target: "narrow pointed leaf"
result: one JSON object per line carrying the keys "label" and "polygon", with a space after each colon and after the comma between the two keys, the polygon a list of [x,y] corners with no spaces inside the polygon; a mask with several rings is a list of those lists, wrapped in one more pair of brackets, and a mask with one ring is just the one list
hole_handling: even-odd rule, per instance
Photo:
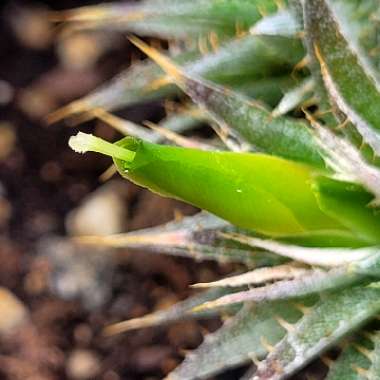
{"label": "narrow pointed leaf", "polygon": [[350,40],[349,28],[340,17],[339,8],[334,6],[334,2],[327,0],[313,0],[305,2],[304,14],[308,35],[320,65],[323,81],[332,101],[355,127],[365,141],[377,155],[380,155],[380,88],[377,76],[366,57],[361,53],[355,41]]}
{"label": "narrow pointed leaf", "polygon": [[188,1],[166,0],[158,1],[143,1],[136,4],[127,4],[113,3],[79,8],[54,14],[55,18],[59,21],[74,22],[74,30],[87,29],[102,29],[133,32],[146,36],[154,36],[171,39],[183,39],[205,35],[212,32],[224,37],[232,37],[238,32],[243,32],[248,30],[250,26],[260,19],[263,12],[270,13],[277,9],[276,2],[272,0],[258,0],[254,2],[246,0],[198,0]]}
{"label": "narrow pointed leaf", "polygon": [[355,272],[351,272],[347,266],[330,270],[326,272],[321,270],[312,270],[296,279],[279,281],[272,284],[224,296],[216,300],[207,302],[203,305],[197,306],[194,310],[199,311],[210,310],[244,302],[259,302],[288,299],[307,296],[321,292],[330,291],[334,290],[338,288],[343,288],[358,282],[363,281],[363,275]]}
{"label": "narrow pointed leaf", "polygon": [[[156,100],[174,94],[179,91],[173,86],[161,85],[152,87],[151,84],[163,78],[162,70],[153,63],[148,61],[134,63],[134,64],[88,95],[71,103],[49,115],[48,122],[52,123],[66,117],[85,113],[95,108],[102,108],[106,110],[113,110],[132,105],[140,102]],[[186,52],[175,57],[177,62],[185,63],[200,56],[197,52]]]}
{"label": "narrow pointed leaf", "polygon": [[220,125],[233,130],[238,133],[249,143],[261,151],[286,158],[309,163],[320,167],[324,165],[310,131],[303,122],[287,118],[273,118],[269,111],[261,105],[239,94],[225,88],[217,86],[194,75],[186,70],[174,65],[171,60],[135,39],[134,43],[165,69],[175,82],[199,105],[205,108]]}
{"label": "narrow pointed leaf", "polygon": [[[380,279],[380,247],[369,247],[355,250],[345,249],[324,249],[293,247],[288,246],[289,250],[303,250],[303,255],[308,256],[319,255],[328,259],[330,252],[337,257],[342,256],[341,260],[342,264],[339,267],[325,271],[317,269],[311,269],[293,268],[292,272],[288,265],[276,266],[272,268],[265,268],[211,283],[212,286],[230,286],[248,284],[250,279],[253,284],[258,284],[268,278],[276,281],[276,276],[282,280],[272,284],[247,290],[222,297],[213,301],[208,302],[198,307],[197,310],[205,310],[248,301],[258,302],[304,296],[319,292],[323,292],[330,291],[368,280],[369,277]],[[286,249],[283,245],[278,245],[273,251],[279,251],[282,255]],[[293,272],[293,279],[285,280],[288,274],[290,278]],[[347,261],[344,266],[343,261]],[[208,284],[200,284],[204,286]]]}
{"label": "narrow pointed leaf", "polygon": [[[277,302],[275,303],[267,303],[257,307],[248,304],[233,318],[227,321],[223,327],[216,332],[207,336],[203,344],[192,353],[188,355],[184,362],[176,369],[168,375],[167,380],[196,380],[209,378],[212,375],[220,372],[225,369],[249,362],[253,359],[259,359],[263,357],[267,354],[267,349],[263,342],[273,345],[285,336],[287,330],[278,323],[278,317],[293,324],[303,316],[297,307],[289,303]],[[310,300],[306,301],[300,300],[299,303],[308,302],[310,305]]]}
{"label": "narrow pointed leaf", "polygon": [[212,317],[217,315],[217,313],[213,311],[198,313],[191,311],[194,307],[210,300],[215,299],[225,294],[228,294],[231,290],[219,288],[220,289],[212,289],[192,296],[183,301],[176,304],[165,310],[161,310],[144,316],[139,318],[136,318],[116,323],[105,328],[104,333],[107,335],[112,335],[137,329],[161,325],[167,324],[186,319],[207,318]]}
{"label": "narrow pointed leaf", "polygon": [[238,275],[215,281],[214,282],[193,284],[193,287],[198,288],[221,287],[233,287],[245,285],[256,285],[272,281],[296,278],[311,273],[308,269],[290,264],[285,264],[277,266],[260,268]]}
{"label": "narrow pointed leaf", "polygon": [[252,380],[281,380],[287,378],[334,344],[340,339],[376,315],[380,310],[380,290],[375,287],[357,287],[348,289],[323,297],[315,307],[297,323],[296,328],[283,339],[260,365]]}
{"label": "narrow pointed leaf", "polygon": [[[280,76],[277,80],[275,75],[290,72],[295,64],[301,59],[304,53],[301,43],[288,38],[257,36],[246,36],[224,44],[215,52],[210,53],[202,57],[195,51],[182,53],[173,57],[174,61],[181,65],[186,65],[189,71],[219,83],[225,83],[253,96],[269,101],[276,101],[282,95],[282,87],[286,88],[293,83],[290,79]],[[178,94],[178,89],[175,85],[168,83],[162,71],[155,63],[149,62],[133,63],[133,65],[91,94],[70,104],[50,117],[51,121],[74,114],[79,114],[98,107],[108,110],[114,110],[141,102],[154,100]]]}
{"label": "narrow pointed leaf", "polygon": [[128,233],[104,237],[105,236],[91,236],[78,238],[79,243],[116,248],[141,249],[154,253],[163,253],[188,257],[199,260],[215,260],[225,262],[242,262],[251,265],[261,266],[277,264],[284,260],[277,256],[261,252],[255,252],[250,248],[241,244],[232,242],[219,236],[218,231],[222,230],[227,231],[233,228],[226,222],[210,214],[204,213],[200,213],[194,216],[186,217],[179,221],[174,221],[164,225]]}

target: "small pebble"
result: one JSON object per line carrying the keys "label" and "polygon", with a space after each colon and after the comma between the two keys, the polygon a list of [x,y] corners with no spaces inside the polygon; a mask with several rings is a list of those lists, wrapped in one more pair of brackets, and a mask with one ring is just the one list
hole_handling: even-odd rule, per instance
{"label": "small pebble", "polygon": [[84,70],[92,67],[97,61],[111,46],[112,39],[102,33],[82,33],[78,32],[61,38],[58,45],[58,55],[63,66],[72,70]]}
{"label": "small pebble", "polygon": [[17,38],[25,47],[38,50],[46,49],[53,42],[53,24],[48,20],[46,9],[34,6],[35,7],[18,7],[8,15],[13,32]]}
{"label": "small pebble", "polygon": [[104,185],[84,199],[80,206],[71,212],[66,219],[66,228],[69,234],[74,236],[89,235],[107,235],[119,233],[125,230],[125,226],[127,218],[126,188],[120,181],[112,181]]}
{"label": "small pebble", "polygon": [[111,288],[114,263],[112,256],[107,252],[91,247],[91,250],[87,247],[73,244],[69,239],[62,238],[51,235],[40,240],[37,248],[41,258],[48,260],[51,270],[49,276],[49,283],[51,291],[60,297],[67,300],[80,300],[87,309],[92,310],[97,308],[104,304],[109,298],[111,294]]}
{"label": "small pebble", "polygon": [[0,311],[1,309],[0,318],[0,334],[8,334],[12,332],[17,328],[21,326],[26,320],[28,316],[28,312],[26,308],[22,302],[9,290],[3,287],[0,287]]}
{"label": "small pebble", "polygon": [[6,159],[14,149],[16,142],[16,136],[15,131],[13,125],[7,122],[0,122],[0,161],[2,161]]}
{"label": "small pebble", "polygon": [[93,379],[99,374],[100,370],[100,361],[96,354],[88,350],[74,350],[70,355],[67,361],[66,368],[67,375],[72,379],[79,380]]}

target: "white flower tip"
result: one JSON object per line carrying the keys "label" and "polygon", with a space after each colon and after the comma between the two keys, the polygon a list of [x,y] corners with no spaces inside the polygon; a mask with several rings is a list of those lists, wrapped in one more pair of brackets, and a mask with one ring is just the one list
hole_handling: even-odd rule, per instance
{"label": "white flower tip", "polygon": [[84,132],[79,132],[76,136],[72,136],[69,140],[69,145],[71,149],[78,153],[83,153],[87,152],[93,148],[93,142],[94,136],[90,134],[82,133]]}

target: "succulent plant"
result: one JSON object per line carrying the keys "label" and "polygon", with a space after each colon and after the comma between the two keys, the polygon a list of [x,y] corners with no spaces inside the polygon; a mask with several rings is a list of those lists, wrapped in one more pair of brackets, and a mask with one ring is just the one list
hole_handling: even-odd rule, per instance
{"label": "succulent plant", "polygon": [[[375,323],[380,310],[380,44],[380,8],[377,0],[306,0],[302,1],[238,0],[147,0],[131,5],[110,4],[71,10],[54,16],[65,23],[67,32],[89,29],[106,29],[168,39],[170,49],[162,53],[133,36],[129,39],[152,59],[135,64],[98,90],[50,115],[51,122],[66,117],[99,117],[128,136],[113,145],[90,135],[80,134],[69,142],[79,153],[91,150],[110,155],[121,175],[162,195],[179,199],[204,209],[199,214],[153,228],[114,236],[81,238],[81,243],[141,249],[202,260],[231,261],[245,264],[246,272],[213,282],[194,285],[203,291],[169,309],[107,327],[109,334],[191,318],[204,318],[222,313],[229,316],[220,330],[207,336],[199,348],[189,353],[181,365],[168,375],[167,379],[182,380],[204,379],[233,367],[252,362],[252,367],[242,379],[278,380],[290,377],[319,356],[328,367],[327,380],[380,379],[380,335]],[[151,130],[111,115],[109,111],[137,103],[163,98],[186,99],[185,104],[177,107],[158,125],[149,124]],[[205,124],[212,126],[219,139],[202,140],[181,136],[183,132]],[[330,348],[338,348],[333,357],[328,356]]]}

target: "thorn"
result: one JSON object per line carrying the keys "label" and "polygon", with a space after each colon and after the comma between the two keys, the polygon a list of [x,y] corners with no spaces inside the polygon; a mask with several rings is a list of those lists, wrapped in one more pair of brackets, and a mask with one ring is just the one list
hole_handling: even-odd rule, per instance
{"label": "thorn", "polygon": [[362,151],[366,145],[366,143],[363,137],[360,145],[359,148],[360,151]]}
{"label": "thorn", "polygon": [[265,336],[261,336],[260,338],[260,342],[261,344],[265,349],[268,353],[272,353],[275,349],[275,347],[269,343]]}
{"label": "thorn", "polygon": [[116,166],[112,164],[112,165],[107,168],[99,177],[99,181],[103,183],[109,180],[117,173],[117,169]]}
{"label": "thorn", "polygon": [[286,9],[286,5],[283,0],[275,0],[276,5],[279,11],[280,10]]}
{"label": "thorn", "polygon": [[306,374],[306,380],[317,380],[317,378],[312,375],[308,374]]}
{"label": "thorn", "polygon": [[193,352],[193,350],[181,348],[179,350],[178,348],[178,353],[185,358]]}
{"label": "thorn", "polygon": [[337,132],[338,131],[342,131],[341,130],[345,129],[350,122],[351,121],[347,118],[342,122],[344,123],[342,123],[336,127]]}
{"label": "thorn", "polygon": [[167,57],[148,45],[144,42],[138,38],[130,35],[129,39],[134,45],[142,51],[149,57],[163,68],[168,74],[170,76],[179,84],[183,84],[184,80],[182,72],[179,67],[175,64]]}
{"label": "thorn", "polygon": [[299,39],[302,39],[306,37],[306,32],[302,30],[303,31],[300,31],[296,32],[295,37]]}
{"label": "thorn", "polygon": [[268,109],[263,103],[259,101],[254,99],[250,99],[249,101],[248,99],[248,103],[253,106],[258,108],[262,111],[267,113],[269,118],[270,121],[272,116],[271,113]]}
{"label": "thorn", "polygon": [[67,124],[71,127],[75,127],[86,122],[91,120],[94,118],[90,111],[92,110],[87,110],[82,113],[83,114],[75,115],[71,116],[67,121]]}
{"label": "thorn", "polygon": [[209,40],[212,48],[214,52],[218,50],[219,48],[219,41],[217,33],[213,31],[212,30],[209,34]]}
{"label": "thorn", "polygon": [[107,8],[96,6],[86,6],[78,9],[74,9],[65,11],[55,11],[49,12],[50,16],[47,17],[53,22],[76,22],[85,23],[92,22],[92,24],[96,25],[95,22],[103,21],[107,19],[119,22],[138,21],[143,19],[147,16],[143,11],[137,10],[133,11],[129,10],[128,14],[120,16],[114,16]]}
{"label": "thorn", "polygon": [[346,340],[343,341],[336,344],[336,347],[342,351],[347,349],[352,343],[351,341],[346,339]]}
{"label": "thorn", "polygon": [[157,321],[157,317],[153,314],[148,314],[139,318],[135,318],[116,323],[110,325],[104,328],[102,332],[103,336],[111,336],[126,332],[132,330],[139,329],[144,327],[148,327],[152,325]]}
{"label": "thorn", "polygon": [[199,305],[198,305],[194,307],[190,310],[192,313],[196,313],[201,312],[212,309],[215,301],[209,301]]}
{"label": "thorn", "polygon": [[377,157],[378,159],[378,154],[377,156],[376,152],[372,151],[372,158],[371,160],[373,165],[375,165],[376,161]]}
{"label": "thorn", "polygon": [[306,306],[300,303],[293,302],[292,305],[304,315],[306,315],[310,314],[313,308],[311,307]]}
{"label": "thorn", "polygon": [[292,71],[292,73],[299,71],[306,67],[310,64],[310,58],[309,56],[305,56],[297,63],[295,65]]}
{"label": "thorn", "polygon": [[351,367],[359,376],[367,378],[368,376],[368,370],[353,364],[352,363]]}
{"label": "thorn", "polygon": [[290,332],[294,332],[296,329],[294,325],[286,321],[286,320],[279,316],[273,316],[274,320],[289,333]]}
{"label": "thorn", "polygon": [[184,214],[179,209],[175,208],[174,211],[174,221],[178,223],[182,221],[184,217]]}
{"label": "thorn", "polygon": [[200,332],[203,337],[210,336],[210,331],[208,330],[203,326],[199,326]]}
{"label": "thorn", "polygon": [[371,361],[372,361],[373,356],[373,352],[368,349],[365,347],[361,345],[356,343],[352,343],[352,345],[354,348],[368,359]]}
{"label": "thorn", "polygon": [[154,80],[148,85],[143,88],[144,93],[145,92],[149,92],[157,90],[163,87],[172,83],[172,81],[169,76],[165,75],[164,77],[158,78]]}
{"label": "thorn", "polygon": [[106,123],[123,134],[125,134],[124,125],[124,120],[108,112],[105,109],[98,107],[90,110],[88,112],[92,114],[93,116]]}
{"label": "thorn", "polygon": [[195,248],[193,243],[189,243],[188,245],[189,255],[190,256],[194,258],[195,260],[199,258],[199,256],[197,250]]}
{"label": "thorn", "polygon": [[330,369],[334,364],[334,360],[333,360],[327,356],[326,355],[322,355],[320,358],[323,364],[326,366]]}
{"label": "thorn", "polygon": [[71,115],[80,113],[88,111],[89,107],[90,106],[83,101],[79,100],[75,101],[48,114],[45,120],[48,126],[54,124]]}
{"label": "thorn", "polygon": [[260,17],[264,17],[268,16],[268,12],[266,8],[263,6],[259,6],[257,7],[259,14],[262,16]]}
{"label": "thorn", "polygon": [[198,48],[201,54],[203,55],[207,55],[209,52],[207,41],[204,37],[203,38],[202,36],[198,38]]}
{"label": "thorn", "polygon": [[140,126],[128,120],[123,119],[119,117],[108,112],[102,108],[95,108],[90,111],[92,116],[97,118],[110,126],[122,134],[126,136],[133,136],[144,140],[151,141],[154,137],[151,132]]}
{"label": "thorn", "polygon": [[222,311],[219,316],[219,318],[223,321],[221,322],[225,322],[230,319],[231,319],[231,315],[227,314],[227,313]]}
{"label": "thorn", "polygon": [[[322,74],[327,72],[327,65],[323,57],[319,47],[318,44],[314,43],[314,52],[318,61],[319,61],[321,67],[322,73]],[[325,76],[324,74],[323,76]]]}
{"label": "thorn", "polygon": [[256,354],[252,352],[253,353],[248,353],[249,358],[250,358],[256,367],[260,367],[259,366],[261,363],[262,362],[258,359]]}
{"label": "thorn", "polygon": [[332,107],[328,109],[321,111],[323,110],[317,110],[314,114],[316,118],[318,118],[322,116],[326,115],[330,113],[334,113],[335,112],[333,107]]}
{"label": "thorn", "polygon": [[372,342],[375,338],[375,334],[374,333],[363,330],[358,333],[363,337],[367,339]]}
{"label": "thorn", "polygon": [[308,99],[303,102],[301,108],[306,109],[317,104],[318,103],[318,99],[314,96],[312,96],[312,97]]}
{"label": "thorn", "polygon": [[247,33],[247,32],[242,26],[239,22],[240,21],[236,21],[235,26],[235,34],[236,38],[240,38],[246,35]]}
{"label": "thorn", "polygon": [[190,148],[196,148],[204,150],[214,150],[214,148],[210,146],[185,137],[173,131],[164,128],[160,126],[149,121],[145,121],[142,123],[154,131],[160,134],[170,141],[179,146]]}

